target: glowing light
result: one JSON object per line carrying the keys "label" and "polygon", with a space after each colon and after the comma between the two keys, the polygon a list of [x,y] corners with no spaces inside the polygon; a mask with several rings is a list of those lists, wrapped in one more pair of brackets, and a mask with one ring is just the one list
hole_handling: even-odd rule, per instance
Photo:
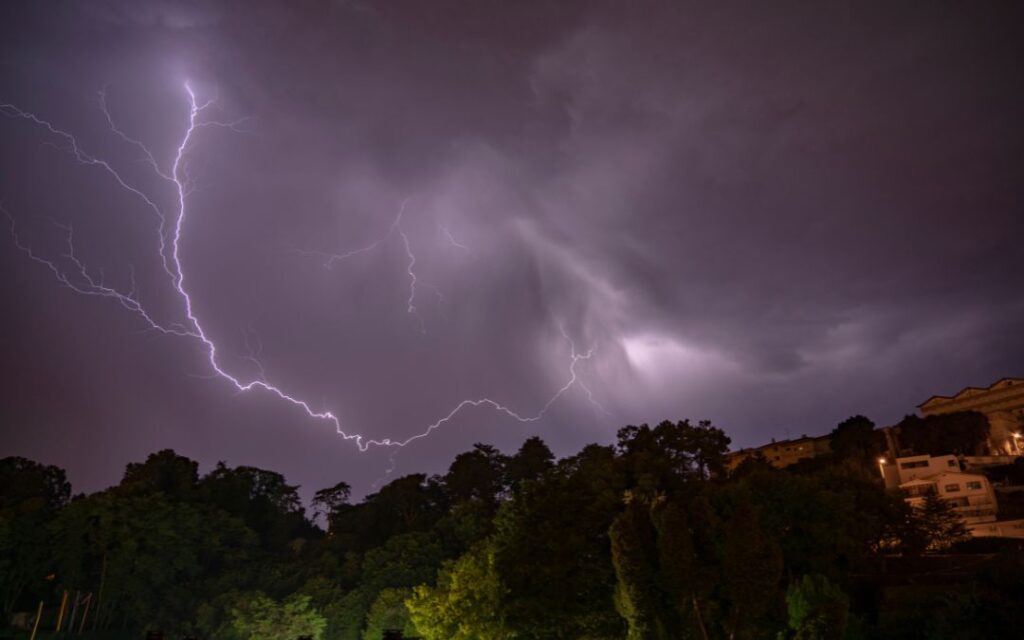
{"label": "glowing light", "polygon": [[[181,248],[188,214],[187,203],[191,188],[186,167],[186,158],[197,131],[207,127],[219,127],[235,130],[242,121],[220,122],[204,117],[215,100],[200,103],[190,83],[184,82],[188,103],[188,126],[177,146],[170,169],[165,171],[147,145],[118,128],[108,108],[105,93],[100,92],[100,105],[110,130],[124,142],[141,150],[154,174],[173,185],[176,197],[169,244],[165,236],[169,217],[145,192],[129,183],[110,163],[92,156],[84,151],[75,136],[34,115],[9,104],[0,104],[0,113],[8,117],[29,120],[65,142],[65,148],[79,163],[100,168],[121,188],[142,200],[159,220],[159,255],[173,288],[181,302],[187,323],[164,323],[155,319],[140,302],[133,286],[128,292],[119,291],[94,278],[75,254],[72,226],[55,223],[65,233],[67,250],[59,262],[37,255],[19,235],[15,218],[0,204],[0,209],[9,219],[11,233],[16,247],[34,261],[46,266],[61,284],[80,294],[112,299],[139,317],[153,330],[196,341],[204,350],[213,373],[240,392],[261,390],[301,410],[310,418],[330,422],[343,439],[354,442],[359,450],[365,452],[372,446],[402,447],[425,437],[452,420],[463,410],[474,407],[486,407],[516,421],[526,423],[540,421],[559,398],[578,385],[592,405],[604,412],[587,386],[579,379],[577,365],[593,356],[594,348],[579,354],[572,339],[561,329],[570,351],[568,378],[535,414],[522,414],[491,398],[466,399],[459,402],[448,413],[419,432],[403,439],[382,438],[376,439],[345,431],[335,412],[314,410],[307,401],[269,382],[259,357],[263,347],[257,336],[246,334],[247,359],[255,364],[260,377],[247,381],[225,369],[219,359],[218,347],[209,336],[196,312],[187,284],[186,270],[181,258]],[[343,254],[319,254],[327,258],[326,265],[366,252],[386,241],[393,233],[400,236],[408,261],[409,290],[407,312],[416,315],[417,285],[437,289],[419,279],[415,271],[416,259],[410,240],[400,225],[408,201],[404,201],[387,234],[372,244]],[[453,245],[463,248],[458,242],[445,230]]]}
{"label": "glowing light", "polygon": [[710,365],[723,366],[727,364],[718,354],[685,344],[672,337],[656,335],[635,335],[622,338],[620,343],[629,361],[636,370],[645,375],[657,375],[672,371],[677,374],[690,369],[705,368]]}

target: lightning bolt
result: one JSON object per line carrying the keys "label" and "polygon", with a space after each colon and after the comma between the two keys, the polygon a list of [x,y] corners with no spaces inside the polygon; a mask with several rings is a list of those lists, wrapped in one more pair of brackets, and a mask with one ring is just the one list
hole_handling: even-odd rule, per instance
{"label": "lightning bolt", "polygon": [[385,243],[388,239],[397,234],[400,238],[407,260],[406,270],[409,284],[409,292],[406,302],[407,313],[416,316],[421,334],[426,332],[425,325],[416,305],[417,286],[426,287],[434,291],[439,304],[443,302],[443,296],[439,288],[420,279],[415,270],[417,259],[408,236],[402,228],[402,220],[409,202],[409,198],[405,198],[402,202],[395,218],[384,235],[367,245],[341,253],[330,253],[312,250],[300,250],[299,254],[319,256],[324,259],[324,267],[331,268],[338,262],[350,259],[373,250]]}
{"label": "lightning bolt", "polygon": [[[560,327],[570,349],[569,379],[534,414],[522,414],[491,398],[467,399],[460,402],[445,415],[419,432],[403,439],[376,439],[345,431],[339,418],[329,410],[317,411],[306,401],[267,381],[266,372],[260,359],[262,348],[257,336],[245,336],[249,357],[260,377],[247,381],[226,370],[220,363],[218,347],[209,336],[195,310],[181,256],[184,229],[188,216],[187,201],[193,185],[188,174],[186,158],[197,132],[206,127],[222,127],[237,131],[241,121],[223,122],[204,117],[215,100],[199,101],[191,85],[186,81],[184,88],[188,101],[188,126],[176,148],[170,168],[165,170],[147,145],[118,128],[108,108],[105,91],[99,94],[100,106],[111,132],[127,144],[136,147],[155,174],[172,186],[175,197],[172,232],[167,232],[169,218],[150,196],[124,178],[112,164],[86,153],[75,136],[34,115],[11,104],[0,104],[0,113],[8,117],[26,120],[44,128],[64,143],[63,147],[78,163],[102,169],[121,188],[142,200],[158,219],[159,255],[172,286],[182,304],[186,323],[163,323],[153,318],[137,297],[133,269],[129,271],[133,285],[127,292],[108,286],[90,274],[85,265],[75,254],[72,225],[56,224],[65,234],[66,251],[57,261],[38,255],[19,234],[16,219],[0,203],[0,209],[10,220],[10,231],[17,248],[32,260],[46,266],[60,283],[76,293],[112,299],[142,319],[150,329],[198,342],[204,351],[213,375],[231,384],[238,392],[263,391],[301,410],[310,418],[330,422],[344,440],[353,442],[362,453],[375,446],[401,448],[426,437],[469,408],[486,407],[518,422],[529,423],[541,420],[558,399],[578,384],[591,403],[600,408],[593,395],[579,377],[577,365],[593,356],[594,348],[580,354],[570,336]],[[428,286],[415,274],[416,257],[401,223],[407,203],[406,199],[386,234],[370,245],[342,254],[317,254],[326,257],[326,266],[372,250],[395,234],[400,236],[408,260],[409,292],[406,311],[415,315],[417,285]]]}
{"label": "lightning bolt", "polygon": [[445,226],[439,225],[439,227],[449,244],[468,253],[472,253],[471,249],[467,246],[457,241],[449,229]]}
{"label": "lightning bolt", "polygon": [[376,240],[369,244],[343,253],[331,253],[313,250],[299,250],[298,252],[303,255],[313,255],[324,258],[324,266],[327,268],[333,268],[335,263],[349,259],[371,251],[385,243],[390,237],[400,230],[401,221],[408,203],[408,197],[402,202],[396,217],[388,228],[387,232]]}
{"label": "lightning bolt", "polygon": [[102,91],[98,92],[98,102],[101,110],[111,131],[125,142],[137,148],[144,154],[145,160],[157,175],[168,181],[174,181],[174,178],[168,173],[163,171],[155,157],[145,145],[140,141],[131,137],[120,129],[116,124],[108,108],[106,92],[106,87]]}
{"label": "lightning bolt", "polygon": [[[154,214],[160,222],[160,255],[162,256],[165,270],[173,277],[166,253],[166,244],[163,232],[165,221],[165,215],[158,205],[147,195],[138,188],[128,183],[112,165],[105,161],[94,157],[84,151],[76,137],[68,132],[57,128],[51,123],[31,113],[24,111],[12,104],[6,103],[0,105],[0,113],[7,117],[24,119],[43,127],[65,143],[65,147],[56,147],[70,153],[79,163],[100,168],[113,178],[121,188],[141,199]],[[106,114],[105,97],[101,103]]]}
{"label": "lightning bolt", "polygon": [[263,344],[255,330],[243,332],[243,338],[248,354],[244,359],[252,363],[259,374],[259,380],[266,382],[267,378],[266,370],[262,360]]}
{"label": "lightning bolt", "polygon": [[[4,206],[0,204],[0,211],[8,218],[10,231],[16,247],[32,260],[41,264],[48,268],[60,284],[79,294],[113,299],[126,309],[142,318],[149,328],[164,334],[197,338],[197,334],[177,324],[163,325],[151,317],[136,295],[134,284],[131,290],[126,293],[104,284],[89,274],[85,266],[75,254],[72,225],[51,221],[56,226],[64,232],[66,251],[61,257],[73,267],[74,271],[70,274],[55,260],[48,259],[35,253],[29,244],[24,242],[18,232],[16,220]],[[134,282],[134,269],[130,269],[131,279]]]}

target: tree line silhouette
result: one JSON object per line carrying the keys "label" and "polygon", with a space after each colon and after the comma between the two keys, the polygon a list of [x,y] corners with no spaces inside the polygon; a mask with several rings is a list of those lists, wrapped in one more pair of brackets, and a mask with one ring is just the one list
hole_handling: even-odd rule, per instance
{"label": "tree line silhouette", "polygon": [[1024,580],[1020,549],[1007,544],[975,555],[954,514],[940,502],[916,511],[883,488],[877,471],[878,437],[869,420],[857,415],[836,427],[832,455],[777,470],[755,456],[727,474],[724,462],[730,439],[709,422],[678,421],[622,428],[613,446],[591,445],[559,460],[539,437],[528,438],[512,455],[482,443],[456,456],[444,475],[409,474],[355,503],[345,481],[316,492],[308,515],[295,487],[276,471],[222,464],[200,476],[197,463],[168,449],[151,454],[144,462],[128,464],[120,484],[103,491],[73,497],[63,470],[14,456],[0,460],[0,586],[4,619],[15,625],[42,602],[49,621],[63,592],[92,593],[91,608],[80,629],[89,638],[139,637],[146,630],[215,640],[378,639],[389,633],[432,640],[753,638],[994,638],[1020,628]]}

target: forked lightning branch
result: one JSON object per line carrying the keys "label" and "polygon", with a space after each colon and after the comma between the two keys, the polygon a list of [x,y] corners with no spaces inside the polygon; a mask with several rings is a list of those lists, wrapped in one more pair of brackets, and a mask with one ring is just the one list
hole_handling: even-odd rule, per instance
{"label": "forked lightning branch", "polygon": [[[241,392],[264,392],[298,409],[310,418],[331,423],[341,437],[354,443],[362,453],[375,446],[399,448],[426,437],[468,408],[486,407],[518,422],[529,423],[541,420],[560,397],[578,385],[588,401],[602,411],[589,389],[579,377],[578,364],[593,357],[594,349],[579,353],[565,329],[559,326],[570,352],[567,379],[535,413],[523,414],[490,397],[461,400],[444,416],[421,429],[418,433],[401,439],[369,437],[344,427],[334,411],[317,411],[303,398],[263,378],[246,379],[225,369],[216,344],[206,331],[203,320],[196,314],[189,288],[189,277],[180,252],[185,239],[189,217],[197,215],[188,208],[192,185],[187,168],[188,157],[196,138],[203,129],[214,127],[236,130],[242,121],[226,122],[210,118],[213,100],[201,100],[189,83],[185,81],[182,92],[187,100],[187,128],[175,147],[171,166],[163,166],[150,148],[118,127],[108,108],[105,93],[100,94],[100,104],[111,134],[142,152],[155,177],[171,186],[176,200],[169,214],[159,203],[159,199],[125,178],[114,162],[91,155],[82,146],[77,137],[45,119],[11,104],[0,104],[0,113],[9,118],[23,120],[44,130],[48,142],[56,141],[75,161],[104,175],[115,187],[128,193],[155,216],[157,248],[162,266],[180,304],[182,316],[178,321],[160,320],[142,303],[134,285],[127,291],[112,287],[92,274],[76,252],[73,226],[69,224],[54,223],[64,235],[65,253],[55,256],[42,255],[19,235],[18,218],[0,203],[0,208],[7,217],[15,246],[29,258],[47,268],[59,283],[77,294],[109,299],[135,315],[149,328],[163,334],[189,340],[204,352],[215,378],[226,382]],[[410,239],[400,225],[407,204],[405,200],[386,236],[366,247],[339,254],[324,254],[330,264],[373,249],[393,234],[400,236],[406,256],[409,285],[407,312],[416,315],[415,299],[417,283],[424,285],[415,272],[416,258]],[[453,244],[458,245],[445,229]]]}

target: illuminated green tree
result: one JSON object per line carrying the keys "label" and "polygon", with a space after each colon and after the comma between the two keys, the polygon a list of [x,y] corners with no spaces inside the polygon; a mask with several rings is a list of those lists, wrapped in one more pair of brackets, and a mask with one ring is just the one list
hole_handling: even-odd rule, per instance
{"label": "illuminated green tree", "polygon": [[325,618],[311,606],[309,595],[293,595],[280,602],[276,601],[258,591],[237,594],[228,608],[229,620],[227,628],[219,631],[215,637],[218,640],[294,640],[301,636],[310,636],[315,640],[319,640],[327,624]]}
{"label": "illuminated green tree", "polygon": [[363,640],[380,640],[384,632],[390,630],[400,631],[404,637],[414,637],[420,635],[411,619],[410,614],[405,602],[413,596],[413,589],[384,589],[378,594],[376,599],[370,608],[366,618],[366,627],[362,636]]}
{"label": "illuminated green tree", "polygon": [[455,561],[446,562],[438,574],[436,587],[422,585],[415,588],[412,597],[406,601],[411,620],[417,631],[427,640],[501,640],[510,636],[502,615],[502,589],[495,569],[493,551],[487,543],[478,545]]}
{"label": "illuminated green tree", "polygon": [[614,521],[609,531],[613,563],[617,579],[615,599],[616,607],[629,626],[628,640],[666,640],[671,637],[670,629],[673,625],[666,618],[672,614],[672,606],[666,599],[667,594],[659,587],[660,570],[658,554],[657,533],[650,519],[650,509],[647,503],[638,499],[628,499],[626,508]]}
{"label": "illuminated green tree", "polygon": [[849,601],[841,589],[820,575],[806,575],[788,587],[786,597],[789,625],[793,631],[795,640],[841,640],[848,619]]}

